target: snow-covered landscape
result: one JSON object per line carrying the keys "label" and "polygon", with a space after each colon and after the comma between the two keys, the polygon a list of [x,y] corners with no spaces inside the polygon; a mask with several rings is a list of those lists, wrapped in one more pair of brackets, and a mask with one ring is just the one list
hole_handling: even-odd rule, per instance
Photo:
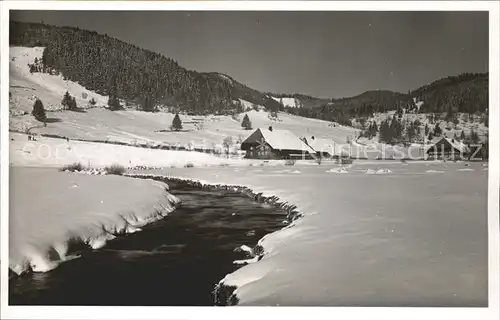
{"label": "snow-covered landscape", "polygon": [[[42,291],[50,292],[64,305],[64,280],[85,267],[98,274],[100,266],[109,273],[108,263],[123,262],[133,275],[142,260],[146,266],[137,279],[122,279],[135,289],[141,288],[141,277],[170,272],[171,263],[179,274],[171,275],[181,283],[197,273],[203,299],[180,304],[206,305],[206,295],[213,296],[214,305],[269,306],[488,307],[488,109],[458,112],[475,97],[482,103],[484,96],[471,90],[455,94],[453,85],[475,80],[482,90],[484,75],[454,82],[435,96],[466,96],[457,109],[430,113],[434,96],[420,87],[413,96],[395,93],[390,102],[375,99],[359,102],[366,94],[345,98],[315,98],[298,94],[276,94],[250,88],[225,73],[200,73],[182,68],[175,61],[110,37],[78,29],[28,24],[14,37],[9,50],[9,157],[10,183],[9,242],[9,280],[19,304],[44,304]],[[113,56],[113,71],[87,75],[66,61],[90,67],[102,58],[102,71],[109,67],[103,59]],[[90,37],[96,46],[67,48],[75,36],[82,44]],[[389,128],[400,135],[387,140],[381,127],[392,121]],[[155,299],[150,305],[167,305],[174,292],[165,292],[164,300]],[[76,295],[76,305],[95,305],[97,301]],[[108,288],[99,294],[111,296],[121,289]],[[170,216],[183,233],[168,228]],[[219,280],[203,280],[203,271]],[[217,248],[202,246],[213,240]],[[203,270],[207,258],[214,262]],[[407,134],[410,129],[416,132],[417,138]]]}
{"label": "snow-covered landscape", "polygon": [[[180,132],[170,132],[169,127],[175,115],[167,112],[155,113],[136,111],[132,105],[129,110],[110,112],[104,108],[107,104],[107,98],[86,89],[76,83],[66,80],[60,75],[53,75],[41,73],[30,73],[27,65],[42,57],[43,48],[39,47],[34,48],[10,47],[10,91],[12,95],[10,107],[11,116],[10,121],[10,130],[18,132],[29,132],[37,134],[55,134],[72,139],[115,141],[134,144],[145,143],[153,143],[184,146],[190,143],[207,147],[222,144],[224,138],[231,137],[235,142],[247,137],[251,133],[240,126],[243,115],[232,116],[203,116],[181,115],[184,130]],[[273,126],[291,131],[298,135],[313,135],[330,138],[339,143],[345,143],[348,136],[354,137],[359,130],[350,127],[340,126],[332,127],[330,122],[306,118],[280,113],[278,119],[270,118],[268,112],[251,110],[247,112],[254,128]],[[41,99],[49,112],[47,117],[59,120],[44,127],[30,115],[36,97]],[[76,98],[77,104],[85,110],[81,112],[64,112],[61,100],[66,91]],[[88,105],[92,97],[97,101],[95,106]],[[243,100],[245,105],[250,104]]]}
{"label": "snow-covered landscape", "polygon": [[[352,306],[483,306],[487,298],[486,262],[487,258],[487,238],[483,231],[487,226],[486,195],[488,173],[480,162],[467,167],[470,171],[462,171],[464,164],[424,163],[409,164],[368,162],[344,168],[345,174],[328,175],[331,166],[301,166],[286,170],[271,167],[249,168],[195,168],[191,170],[177,169],[146,172],[199,181],[204,184],[243,185],[264,196],[275,196],[285,203],[294,204],[304,216],[282,230],[266,236],[258,243],[264,247],[265,254],[262,260],[248,265],[225,277],[220,284],[237,287],[234,293],[238,298],[240,305],[268,305],[301,306],[323,305]],[[385,174],[369,175],[370,171]],[[379,189],[376,194],[369,191]]]}

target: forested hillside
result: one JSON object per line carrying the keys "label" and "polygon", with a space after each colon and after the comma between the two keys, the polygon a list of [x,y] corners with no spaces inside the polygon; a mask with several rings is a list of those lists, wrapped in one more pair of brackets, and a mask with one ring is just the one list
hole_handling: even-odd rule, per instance
{"label": "forested hillside", "polygon": [[332,99],[320,98],[298,93],[293,94],[281,93],[278,94],[274,93],[269,93],[267,94],[277,98],[294,98],[298,100],[301,108],[311,109],[312,108],[320,107],[332,101]]}
{"label": "forested hillside", "polygon": [[457,76],[452,76],[438,80],[428,85],[419,88],[410,93],[411,96],[416,98],[417,101],[422,101],[423,103],[420,109],[421,113],[461,112],[471,114],[478,112],[485,112],[488,108],[488,73],[479,74],[465,73]]}
{"label": "forested hillside", "polygon": [[196,114],[205,114],[224,113],[239,109],[241,104],[235,103],[239,97],[272,110],[278,110],[279,103],[261,93],[235,81],[216,73],[200,73],[182,68],[176,61],[153,52],[145,50],[111,37],[76,28],[58,27],[32,23],[13,22],[11,26],[10,43],[17,46],[45,46],[42,60],[43,72],[60,72],[64,77],[100,94],[112,96],[138,104],[145,111],[154,111],[156,106],[165,105]]}
{"label": "forested hillside", "polygon": [[413,103],[411,98],[407,95],[389,91],[369,91],[354,97],[334,99],[319,106],[311,108],[286,108],[288,112],[301,116],[331,121],[335,121],[347,125],[351,125],[351,119],[361,117],[372,117],[375,112],[384,112],[397,109],[399,107],[410,107]]}

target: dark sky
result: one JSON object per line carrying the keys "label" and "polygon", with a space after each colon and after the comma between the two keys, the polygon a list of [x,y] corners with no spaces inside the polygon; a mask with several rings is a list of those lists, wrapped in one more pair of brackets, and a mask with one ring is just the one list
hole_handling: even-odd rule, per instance
{"label": "dark sky", "polygon": [[488,72],[488,12],[482,12],[185,12],[152,12],[26,11],[13,13],[11,19],[26,21],[43,21],[50,24],[78,27],[103,33],[168,56],[178,61],[184,67],[199,71],[215,71],[228,74],[251,87],[264,91],[293,93],[297,92],[324,97],[344,97],[358,94],[367,90],[386,89],[405,92],[443,77],[464,72]]}

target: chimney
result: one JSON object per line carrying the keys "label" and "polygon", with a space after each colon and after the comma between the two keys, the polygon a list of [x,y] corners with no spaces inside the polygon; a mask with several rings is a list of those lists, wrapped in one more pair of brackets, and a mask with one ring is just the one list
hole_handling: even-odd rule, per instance
{"label": "chimney", "polygon": [[268,130],[269,128],[269,131],[273,131],[273,130],[272,126],[269,126]]}

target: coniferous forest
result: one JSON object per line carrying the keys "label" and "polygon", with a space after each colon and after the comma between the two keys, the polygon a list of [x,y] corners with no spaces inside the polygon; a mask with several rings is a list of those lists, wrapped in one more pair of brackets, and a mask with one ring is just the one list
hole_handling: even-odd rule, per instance
{"label": "coniferous forest", "polygon": [[43,67],[60,73],[67,79],[78,83],[88,89],[104,95],[109,95],[141,105],[144,111],[154,111],[154,105],[164,105],[171,106],[183,111],[199,114],[210,114],[227,112],[237,107],[233,101],[242,98],[256,104],[263,105],[267,108],[277,110],[280,104],[256,90],[251,89],[217,73],[200,73],[183,68],[174,60],[105,35],[100,35],[95,32],[66,27],[58,27],[34,23],[11,22],[10,45],[25,46],[45,46],[42,61]]}

